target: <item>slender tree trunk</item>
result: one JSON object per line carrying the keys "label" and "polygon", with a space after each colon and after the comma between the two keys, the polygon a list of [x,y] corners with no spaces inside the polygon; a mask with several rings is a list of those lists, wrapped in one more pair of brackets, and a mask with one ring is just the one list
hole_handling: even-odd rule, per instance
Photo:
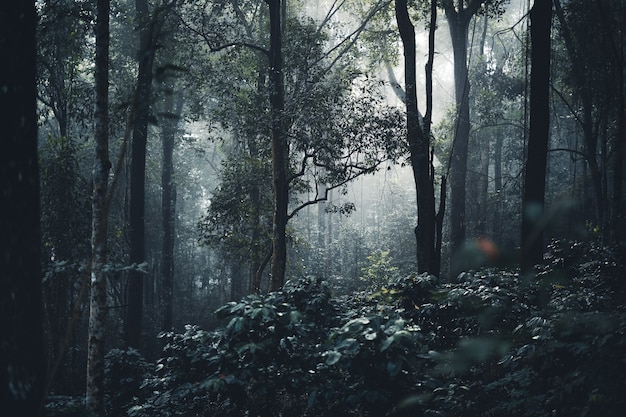
{"label": "slender tree trunk", "polygon": [[[478,187],[477,194],[478,197],[477,226],[476,230],[478,235],[485,235],[487,232],[487,213],[489,180],[489,174],[491,137],[489,133],[484,137],[475,138],[480,141],[479,147],[480,167],[479,177],[477,183]],[[488,28],[488,17],[486,14],[483,18],[483,25],[478,55],[481,65],[481,70],[486,74],[487,68],[485,57],[485,45]]]}
{"label": "slender tree trunk", "polygon": [[231,259],[231,283],[230,300],[237,301],[241,299],[244,295],[243,269],[243,265],[239,259]]}
{"label": "slender tree trunk", "polygon": [[289,192],[288,175],[288,164],[289,158],[287,141],[283,126],[284,96],[284,90],[282,68],[281,0],[265,0],[269,7],[270,23],[270,55],[269,72],[271,119],[272,153],[272,168],[274,195],[274,207],[272,241],[273,251],[271,268],[270,291],[278,291],[282,286],[285,279],[286,260],[287,254],[286,229],[288,218],[288,196]]}
{"label": "slender tree trunk", "polygon": [[161,178],[162,184],[162,225],[163,233],[161,263],[161,306],[163,313],[163,319],[160,330],[169,331],[173,330],[173,295],[175,228],[176,198],[176,190],[173,178],[174,171],[173,158],[174,143],[183,105],[183,94],[178,94],[178,100],[175,107],[174,98],[175,94],[173,88],[169,88],[166,92],[165,103],[165,116],[162,122],[163,126],[162,131],[162,174]]}
{"label": "slender tree trunk", "polygon": [[528,271],[535,265],[541,262],[543,257],[543,225],[541,224],[545,201],[546,174],[547,164],[547,152],[549,140],[549,89],[550,67],[550,39],[552,8],[552,0],[536,0],[530,13],[531,25],[531,69],[530,92],[530,129],[525,175],[524,189],[522,205],[522,242],[521,265],[523,271]]}
{"label": "slender tree trunk", "polygon": [[[259,189],[259,185],[256,183],[251,185],[250,193],[251,211],[251,239],[250,280],[250,286],[247,291],[256,294],[260,293],[262,272],[261,269],[261,259],[263,246],[261,242],[261,218],[260,214],[261,194]],[[259,159],[258,150],[255,144],[249,147],[250,156],[255,160]],[[250,142],[254,142],[253,138]]]}
{"label": "slender tree trunk", "polygon": [[95,116],[95,137],[96,151],[93,172],[92,225],[92,235],[91,239],[92,251],[91,283],[88,350],[86,404],[88,410],[95,415],[104,417],[104,367],[105,335],[107,311],[107,300],[106,277],[104,270],[107,256],[107,233],[108,217],[106,207],[106,200],[108,185],[108,177],[111,166],[109,159],[109,115],[108,111],[109,65],[109,20],[110,0],[97,0],[95,76],[96,105]]}
{"label": "slender tree trunk", "polygon": [[[262,265],[262,261],[263,251],[266,249],[262,243],[261,206],[261,196],[260,185],[255,182],[250,189],[251,215],[250,221],[252,230],[251,237],[251,241],[250,286],[248,290],[249,293],[260,294],[263,270]],[[258,55],[257,92],[260,98],[265,92],[267,77],[266,56],[260,53]],[[257,143],[258,137],[250,137],[248,141],[248,150],[250,158],[254,161],[260,161],[260,155]],[[259,18],[259,25],[263,25],[263,19]]]}
{"label": "slender tree trunk", "polygon": [[45,365],[42,331],[40,243],[39,176],[37,144],[36,83],[36,42],[35,38],[37,17],[34,2],[18,1],[14,2],[3,2],[0,6],[0,44],[2,48],[3,63],[0,67],[0,83],[3,87],[0,96],[0,115],[2,127],[0,161],[0,189],[2,193],[2,220],[0,224],[0,343],[0,399],[3,414],[19,416],[40,416],[44,393]]}
{"label": "slender tree trunk", "polygon": [[479,234],[485,234],[489,231],[487,229],[488,223],[487,218],[488,200],[489,178],[490,152],[490,137],[486,136],[481,148],[481,168],[480,177],[478,182],[479,186],[479,206],[477,224],[477,230]]}
{"label": "slender tree trunk", "polygon": [[[428,52],[428,60],[425,68],[426,88],[426,111],[424,119],[424,129],[425,137],[430,141],[432,136],[431,132],[433,101],[433,76],[435,49],[435,37],[437,26],[437,10],[438,4],[437,0],[431,0],[430,9]],[[436,276],[440,276],[441,272],[441,255],[443,236],[443,225],[446,207],[447,187],[447,178],[442,174],[440,187],[439,206],[437,211],[434,215],[435,229],[434,244],[435,244],[431,270],[429,272]],[[433,195],[433,209],[434,211],[435,181],[434,156],[434,150],[431,146],[430,167],[430,189],[429,193]]]}
{"label": "slender tree trunk", "polygon": [[470,9],[457,10],[451,5],[444,7],[452,42],[454,61],[455,98],[456,107],[455,130],[451,157],[450,178],[451,196],[450,201],[451,243],[453,251],[459,249],[465,239],[465,232],[466,228],[465,213],[467,162],[469,145],[470,127],[469,100],[470,85],[468,77],[467,58],[467,51],[468,29],[473,13]]}
{"label": "slender tree trunk", "polygon": [[[131,148],[130,186],[129,220],[130,238],[130,253],[129,260],[131,264],[142,264],[145,260],[145,170],[149,112],[150,108],[152,77],[152,70],[154,59],[154,26],[150,20],[150,14],[147,0],[135,0],[140,42],[139,47],[139,65],[137,81],[137,89],[134,102],[135,110]],[[128,346],[139,349],[141,336],[143,308],[143,273],[137,270],[131,270],[128,279],[127,306],[125,326],[125,341]]]}
{"label": "slender tree trunk", "polygon": [[418,272],[425,272],[432,273],[435,265],[435,244],[436,224],[433,186],[431,174],[430,139],[420,125],[417,101],[416,82],[416,65],[415,32],[408,13],[406,0],[396,0],[395,5],[396,19],[402,41],[405,60],[405,101],[407,117],[407,135],[415,184],[416,186],[418,220],[415,232],[417,243],[416,249]]}
{"label": "slender tree trunk", "polygon": [[[319,250],[316,261],[319,272],[318,273],[326,280],[328,273],[327,267],[328,265],[326,261],[328,257],[328,248],[326,236],[327,234],[327,214],[326,209],[328,201],[324,200],[317,203],[317,229],[318,233],[317,238],[317,246]],[[326,195],[326,183],[322,183],[320,186],[320,195]]]}

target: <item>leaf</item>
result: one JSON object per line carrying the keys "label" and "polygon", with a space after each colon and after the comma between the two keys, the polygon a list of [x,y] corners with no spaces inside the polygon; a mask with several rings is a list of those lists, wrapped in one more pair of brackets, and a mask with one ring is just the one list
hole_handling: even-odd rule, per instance
{"label": "leaf", "polygon": [[387,368],[386,366],[387,373],[391,376],[395,376],[401,371],[402,367],[400,362],[396,362],[392,361],[387,363]]}
{"label": "leaf", "polygon": [[237,353],[241,354],[247,351],[251,352],[249,353],[254,353],[258,350],[262,349],[262,345],[255,343],[247,343],[237,349]]}
{"label": "leaf", "polygon": [[332,350],[334,351],[329,351],[324,354],[326,357],[326,364],[330,366],[335,365],[340,359],[342,355],[340,352],[336,351]]}
{"label": "leaf", "polygon": [[388,337],[387,338],[383,343],[381,347],[381,352],[385,351],[385,350],[391,346],[391,345],[395,340],[395,335],[392,335]]}
{"label": "leaf", "polygon": [[366,340],[371,341],[376,339],[378,335],[376,332],[371,331],[371,332],[366,333],[364,337]]}
{"label": "leaf", "polygon": [[243,327],[244,319],[241,317],[233,317],[230,321],[227,326],[227,328],[231,329],[237,332],[241,331]]}
{"label": "leaf", "polygon": [[300,321],[302,316],[302,315],[299,311],[295,310],[291,310],[289,314],[290,316],[290,320],[291,324],[294,324]]}

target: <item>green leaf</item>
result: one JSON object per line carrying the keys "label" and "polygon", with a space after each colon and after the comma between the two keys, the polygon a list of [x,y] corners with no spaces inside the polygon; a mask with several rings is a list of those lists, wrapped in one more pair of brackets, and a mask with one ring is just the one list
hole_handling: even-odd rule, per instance
{"label": "green leaf", "polygon": [[387,363],[387,367],[386,368],[387,372],[390,376],[394,376],[398,374],[401,371],[402,367],[400,362],[396,362],[392,361]]}
{"label": "green leaf", "polygon": [[366,340],[371,341],[376,339],[378,335],[376,332],[371,331],[371,332],[366,333],[364,337]]}
{"label": "green leaf", "polygon": [[238,332],[242,330],[244,321],[243,317],[233,317],[230,321],[227,326],[227,328],[234,330],[236,332]]}
{"label": "green leaf", "polygon": [[340,359],[342,355],[340,352],[336,351],[332,350],[334,351],[329,351],[324,354],[326,357],[326,364],[330,366],[335,365]]}
{"label": "green leaf", "polygon": [[383,343],[381,347],[381,352],[385,351],[385,350],[391,346],[391,345],[395,340],[395,335],[392,335],[388,337],[387,338]]}

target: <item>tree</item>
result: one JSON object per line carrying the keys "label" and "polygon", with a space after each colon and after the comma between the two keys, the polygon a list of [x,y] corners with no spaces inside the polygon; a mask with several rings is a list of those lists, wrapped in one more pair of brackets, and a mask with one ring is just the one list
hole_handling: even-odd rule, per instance
{"label": "tree", "polygon": [[[272,149],[271,161],[273,173],[274,197],[273,229],[272,270],[271,277],[275,280],[270,289],[279,289],[285,279],[287,248],[286,230],[287,222],[301,209],[325,200],[332,189],[342,187],[358,175],[372,172],[382,161],[374,155],[391,142],[389,133],[397,119],[390,115],[387,122],[378,117],[388,110],[365,105],[365,101],[350,103],[346,98],[346,92],[353,88],[365,88],[356,81],[356,73],[349,63],[349,57],[358,37],[375,14],[388,5],[391,1],[380,1],[370,8],[362,23],[350,35],[324,50],[328,42],[325,32],[329,20],[323,20],[318,28],[312,22],[294,19],[282,23],[284,7],[273,3],[269,9],[270,19],[269,49],[259,46],[267,43],[263,33],[254,38],[250,35],[252,26],[245,21],[244,3],[234,2],[228,6],[236,13],[222,17],[223,9],[218,12],[213,9],[202,17],[202,22],[190,28],[203,39],[214,53],[244,47],[258,52],[270,63],[265,71],[258,70],[258,79],[267,79],[266,95],[270,104],[261,103],[262,108],[270,107],[265,118],[258,117],[258,107],[253,111],[258,123],[263,122],[269,124],[270,138],[265,142],[266,134],[260,133],[261,142]],[[350,116],[341,121],[339,102],[348,103]],[[301,201],[301,193],[308,187],[316,191],[311,201]],[[277,29],[285,30],[290,35],[290,44],[277,45],[276,39],[285,35]],[[231,22],[232,32],[216,30],[216,22]],[[275,61],[279,46],[281,58],[279,67]],[[329,119],[321,119],[319,111],[328,112]],[[252,6],[254,17],[263,16]],[[241,80],[237,79],[235,88],[245,90],[239,86]],[[276,68],[281,69],[282,75],[277,74]],[[330,181],[325,189],[321,184]],[[245,30],[236,30],[240,24]],[[371,129],[367,132],[363,132],[365,126]],[[376,138],[375,131],[383,134]],[[331,88],[331,83],[336,83],[335,88]],[[259,271],[264,267],[261,261]]]}
{"label": "tree", "polygon": [[90,92],[92,87],[87,80],[87,71],[82,64],[88,53],[86,38],[90,35],[90,17],[94,13],[92,4],[67,0],[46,1],[42,2],[39,10],[38,35],[38,60],[37,64],[38,82],[38,100],[44,107],[40,111],[42,119],[48,121],[49,113],[54,117],[54,123],[50,123],[52,137],[74,137],[80,133],[92,134],[92,130],[83,129],[93,116]]}
{"label": "tree", "polygon": [[521,262],[522,270],[527,271],[543,260],[543,218],[545,202],[545,192],[547,161],[547,155],[550,132],[549,89],[550,85],[550,67],[552,0],[536,0],[530,12],[531,26],[531,69],[530,92],[530,128],[527,157],[525,168],[524,192],[522,203],[522,243]]}
{"label": "tree", "polygon": [[[453,250],[459,249],[465,239],[465,211],[468,146],[471,128],[469,106],[470,87],[468,76],[468,31],[471,20],[481,9],[489,6],[492,13],[499,14],[503,13],[502,6],[506,0],[474,0],[466,1],[442,0],[441,5],[444,9],[449,28],[453,49],[454,63],[455,105],[456,106],[455,123],[450,166],[450,229],[451,233],[450,237]],[[481,11],[486,13],[487,9]]]}
{"label": "tree", "polygon": [[108,177],[111,166],[109,158],[109,115],[108,111],[109,67],[109,22],[110,0],[98,0],[97,5],[96,28],[95,86],[96,96],[95,123],[95,144],[96,148],[93,171],[92,228],[91,244],[92,248],[90,308],[88,342],[86,405],[88,410],[98,416],[104,416],[104,363],[107,308],[107,295],[106,274],[104,269],[107,259],[107,242],[108,210],[106,206],[108,185]]}
{"label": "tree", "polygon": [[[38,109],[40,126],[39,135],[42,256],[44,275],[42,290],[43,295],[44,333],[48,365],[52,368],[59,357],[63,356],[62,340],[67,330],[67,321],[76,298],[76,280],[81,262],[88,258],[91,251],[89,243],[91,216],[91,176],[80,163],[87,158],[88,147],[83,145],[93,134],[93,90],[91,68],[82,63],[93,60],[87,40],[93,29],[91,19],[95,12],[95,2],[77,2],[66,0],[48,0],[37,3],[39,18],[37,29],[37,83]],[[62,394],[84,389],[84,382],[77,388],[70,382],[84,376],[84,369],[75,362],[84,351],[75,345],[83,340],[73,338],[65,366],[58,366],[56,394]],[[49,368],[48,376],[54,372]]]}
{"label": "tree", "polygon": [[407,128],[407,138],[416,189],[418,222],[415,231],[417,243],[417,257],[418,271],[439,275],[439,258],[440,254],[436,252],[437,217],[435,211],[434,184],[430,146],[430,120],[432,112],[432,71],[434,48],[434,32],[436,24],[436,4],[432,3],[431,12],[429,49],[429,60],[426,67],[427,73],[427,111],[423,121],[423,127],[420,123],[420,116],[417,105],[415,31],[408,12],[406,0],[396,0],[395,5],[397,24],[402,41],[405,61],[405,97]]}
{"label": "tree", "polygon": [[1,144],[3,151],[0,155],[0,188],[2,192],[3,215],[0,224],[0,268],[2,272],[0,280],[0,331],[2,335],[0,346],[0,400],[5,413],[17,416],[36,416],[41,414],[45,373],[41,315],[41,283],[39,207],[39,180],[37,146],[36,89],[36,25],[37,19],[34,2],[20,1],[0,4],[0,50],[4,60],[0,70],[0,83],[3,87],[0,96],[2,134]]}
{"label": "tree", "polygon": [[[138,64],[137,84],[133,104],[134,115],[132,139],[131,143],[130,194],[129,212],[130,246],[129,263],[137,265],[145,263],[145,183],[146,151],[152,94],[153,68],[157,44],[162,26],[165,11],[174,4],[175,0],[169,2],[165,1],[151,13],[147,0],[135,0],[136,15],[139,33]],[[138,268],[133,268],[129,273],[128,281],[127,306],[125,326],[125,340],[129,347],[140,348],[143,310],[143,272]]]}
{"label": "tree", "polygon": [[265,0],[269,8],[270,29],[269,68],[269,88],[271,127],[272,173],[274,196],[274,208],[272,236],[272,259],[271,268],[270,291],[278,291],[284,283],[287,254],[286,229],[288,218],[289,190],[288,174],[289,150],[284,129],[283,115],[285,98],[282,67],[283,63],[282,52],[282,29],[281,18],[282,10],[281,5],[283,0]]}
{"label": "tree", "polygon": [[[177,94],[172,87],[167,87],[165,93],[165,105],[162,122],[162,169],[161,179],[162,197],[161,201],[162,207],[162,226],[163,232],[161,262],[161,305],[163,309],[163,320],[161,324],[161,330],[166,331],[172,330],[173,314],[173,296],[175,225],[176,203],[176,189],[174,178],[173,153],[178,124],[182,113],[183,97],[181,93]],[[176,94],[179,98],[174,101]]]}
{"label": "tree", "polygon": [[[598,226],[605,236],[609,236],[618,230],[623,183],[624,82],[623,53],[622,39],[624,6],[618,2],[594,2],[572,1],[562,4],[561,0],[554,0],[555,14],[567,58],[563,88],[554,90],[567,107],[580,129],[582,136],[581,150],[575,149],[576,153],[582,151],[591,182],[590,206],[593,207],[592,223]],[[596,45],[607,45],[601,49]]]}

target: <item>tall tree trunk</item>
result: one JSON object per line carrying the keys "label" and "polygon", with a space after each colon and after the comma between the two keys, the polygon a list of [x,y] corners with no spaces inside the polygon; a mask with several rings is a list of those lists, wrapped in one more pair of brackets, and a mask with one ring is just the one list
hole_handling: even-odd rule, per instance
{"label": "tall tree trunk", "polygon": [[162,133],[162,173],[161,177],[162,195],[162,226],[163,232],[161,262],[161,289],[160,294],[163,317],[160,330],[171,331],[173,327],[173,297],[174,263],[176,192],[175,184],[173,180],[174,167],[173,162],[173,151],[178,124],[182,113],[183,101],[182,93],[178,95],[178,100],[175,106],[174,99],[175,93],[173,88],[168,88],[166,92]]}
{"label": "tall tree trunk", "polygon": [[3,407],[3,413],[19,416],[36,416],[40,414],[43,398],[45,371],[45,364],[42,335],[41,302],[40,230],[39,179],[37,145],[36,88],[36,43],[35,38],[37,17],[34,2],[19,1],[15,2],[3,2],[0,6],[0,44],[2,48],[3,63],[0,69],[0,83],[3,87],[0,96],[0,115],[2,127],[0,161],[0,188],[2,192],[2,207],[3,217],[0,226],[0,333],[0,401]]}
{"label": "tall tree trunk", "polygon": [[541,263],[543,256],[543,227],[541,223],[544,210],[548,145],[549,141],[549,89],[550,67],[550,39],[552,8],[552,0],[536,0],[530,13],[531,25],[531,69],[530,92],[530,122],[529,137],[522,206],[522,239],[521,266],[523,271],[528,271],[536,264]]}
{"label": "tall tree trunk", "polygon": [[[433,103],[433,76],[435,48],[435,37],[437,26],[437,10],[438,4],[437,0],[431,0],[430,9],[429,35],[428,50],[428,58],[425,70],[426,82],[426,111],[424,119],[424,130],[426,138],[430,140],[431,136],[432,115]],[[440,187],[439,206],[435,216],[435,245],[432,266],[430,273],[436,276],[440,276],[441,270],[441,256],[443,237],[443,224],[445,215],[447,191],[447,177],[442,174]],[[434,149],[431,147],[430,167],[431,171],[430,180],[430,192],[433,196],[433,209],[434,207],[435,183],[434,160]]]}
{"label": "tall tree trunk", "polygon": [[107,256],[107,232],[108,218],[106,204],[109,171],[111,167],[109,159],[109,115],[108,111],[109,65],[109,20],[110,0],[97,0],[95,76],[96,105],[95,114],[95,143],[96,149],[93,173],[92,224],[92,235],[91,239],[92,251],[91,283],[88,349],[86,403],[87,409],[96,416],[104,416],[104,364],[105,334],[107,310],[107,300],[106,277],[104,269]]}
{"label": "tall tree trunk", "polygon": [[408,13],[406,0],[396,0],[395,5],[396,20],[402,41],[405,61],[405,99],[407,123],[407,135],[415,184],[416,186],[418,220],[415,232],[417,243],[416,249],[418,272],[434,273],[435,261],[435,241],[436,225],[433,186],[431,174],[430,147],[430,139],[420,124],[417,101],[416,82],[416,65],[415,32]]}
{"label": "tall tree trunk", "polygon": [[[476,139],[480,141],[479,148],[480,170],[477,182],[478,209],[476,222],[477,224],[476,230],[478,235],[485,235],[487,232],[487,211],[488,199],[489,177],[490,149],[491,135],[487,134],[484,138],[477,137]],[[483,18],[483,25],[478,54],[479,60],[481,64],[481,71],[487,73],[487,66],[485,58],[485,46],[488,28],[488,17],[486,14]],[[475,100],[471,102],[475,103]]]}
{"label": "tall tree trunk", "polygon": [[[131,264],[142,264],[145,260],[145,170],[149,112],[150,108],[152,77],[152,70],[154,59],[154,24],[150,20],[150,14],[147,0],[136,0],[135,2],[140,41],[138,54],[139,64],[137,82],[137,88],[134,101],[135,111],[131,149],[130,186],[129,220],[130,238],[130,253],[129,260]],[[143,272],[133,269],[129,274],[125,328],[125,341],[128,346],[139,349],[141,336],[143,308]]]}
{"label": "tall tree trunk", "polygon": [[265,0],[269,7],[270,23],[270,52],[269,73],[271,118],[272,154],[272,170],[274,194],[274,206],[272,239],[273,251],[271,268],[270,291],[278,291],[284,284],[287,252],[286,229],[288,218],[288,196],[289,192],[288,175],[288,164],[289,158],[287,141],[283,126],[284,96],[284,90],[282,68],[281,0]]}
{"label": "tall tree trunk", "polygon": [[[250,221],[252,230],[251,235],[250,286],[248,290],[249,293],[260,294],[263,270],[262,265],[262,257],[266,249],[262,243],[261,206],[261,194],[260,185],[255,181],[250,187],[251,217]],[[260,98],[265,92],[267,77],[266,56],[258,52],[257,92]],[[248,137],[248,150],[250,158],[257,163],[261,158],[257,142],[259,137]],[[264,21],[262,13],[259,22],[259,26],[263,25]]]}
{"label": "tall tree trunk", "polygon": [[467,56],[468,26],[474,13],[473,9],[465,9],[461,6],[458,10],[451,3],[444,6],[452,42],[454,61],[455,100],[456,109],[455,128],[451,158],[450,177],[451,196],[450,201],[451,243],[453,251],[459,249],[465,239],[465,211],[467,164],[470,130],[469,98],[470,86],[468,77]]}
{"label": "tall tree trunk", "polygon": [[494,147],[494,155],[493,159],[494,169],[494,185],[496,196],[494,216],[492,223],[494,236],[496,241],[502,241],[502,213],[504,196],[502,178],[502,157],[503,143],[504,143],[502,135],[498,134],[495,140]]}

